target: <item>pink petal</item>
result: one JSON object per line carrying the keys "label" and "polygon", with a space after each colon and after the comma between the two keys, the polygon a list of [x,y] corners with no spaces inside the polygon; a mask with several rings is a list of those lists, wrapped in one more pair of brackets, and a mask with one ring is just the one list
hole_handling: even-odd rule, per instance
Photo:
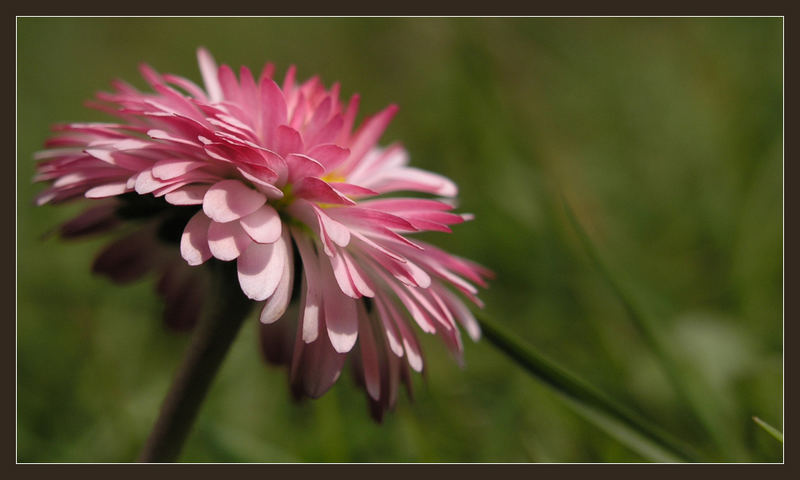
{"label": "pink petal", "polygon": [[333,256],[331,258],[331,264],[334,276],[342,292],[349,297],[357,299],[362,296],[355,290],[347,270],[347,266],[344,260],[343,253],[340,249],[336,249]]}
{"label": "pink petal", "polygon": [[398,357],[402,357],[404,354],[402,343],[400,336],[389,313],[384,305],[384,301],[381,295],[376,295],[375,300],[375,304],[377,308],[378,315],[384,327],[384,331],[386,335],[387,343],[394,354]]}
{"label": "pink petal", "polygon": [[298,197],[313,201],[325,203],[352,205],[356,203],[338,192],[326,182],[318,178],[312,177],[306,177],[299,180],[295,186],[294,193]]}
{"label": "pink petal", "polygon": [[313,136],[310,133],[307,141],[309,145],[314,145],[333,142],[339,135],[344,124],[343,118],[341,114],[336,114],[328,121],[326,125],[319,129]]}
{"label": "pink petal", "polygon": [[287,120],[287,111],[286,102],[280,87],[272,80],[268,78],[263,78],[260,85],[261,99],[261,117],[262,125],[260,134],[263,141],[267,146],[273,146],[275,132],[279,125],[285,124]]}
{"label": "pink petal", "polygon": [[234,103],[241,103],[241,92],[235,75],[228,65],[220,65],[218,72],[218,78],[224,99]]}
{"label": "pink petal", "polygon": [[302,324],[302,338],[305,343],[309,343],[315,341],[318,335],[322,302],[321,293],[316,285],[319,277],[318,268],[318,258],[306,234],[295,227],[292,231],[301,259],[304,271],[303,297],[301,300],[301,307],[300,320]]}
{"label": "pink petal", "polygon": [[288,182],[293,183],[306,177],[318,177],[323,175],[325,171],[325,167],[318,162],[316,160],[305,155],[292,153],[287,155],[285,159],[289,170]]}
{"label": "pink petal", "polygon": [[323,297],[325,321],[330,342],[336,352],[345,353],[349,352],[355,344],[358,334],[358,324],[355,300],[342,294],[333,278],[323,283]]}
{"label": "pink petal", "polygon": [[264,205],[256,211],[240,219],[239,222],[244,230],[253,240],[259,243],[272,243],[278,240],[281,236],[282,227],[280,217],[274,208],[269,205]]}
{"label": "pink petal", "polygon": [[181,238],[180,249],[182,257],[186,260],[189,265],[198,265],[203,263],[211,257],[211,252],[208,245],[207,234],[211,221],[202,211],[198,211],[190,220],[185,227]]}
{"label": "pink petal", "polygon": [[140,172],[135,181],[135,191],[141,195],[151,193],[156,190],[167,185],[168,183],[155,178],[150,170],[147,170]]}
{"label": "pink petal", "polygon": [[350,133],[354,124],[355,118],[359,107],[360,97],[358,94],[354,94],[349,101],[348,106],[343,116],[343,124],[338,137],[335,142],[339,144],[344,144],[349,143],[350,137]]}
{"label": "pink petal", "polygon": [[167,202],[174,205],[198,205],[203,203],[203,199],[209,187],[208,185],[189,185],[168,193],[164,197]]}
{"label": "pink petal", "polygon": [[114,196],[122,194],[129,190],[126,181],[121,181],[98,186],[90,189],[85,193],[85,198],[101,198]]}
{"label": "pink petal", "polygon": [[249,166],[241,166],[236,169],[249,181],[250,181],[266,196],[271,199],[278,199],[283,197],[284,195],[282,191],[274,185],[264,180],[263,170],[267,170],[263,167],[256,167],[251,165]]}
{"label": "pink petal", "polygon": [[283,275],[284,263],[288,261],[286,247],[281,241],[269,244],[252,243],[238,258],[237,263],[239,283],[246,296],[254,300],[261,301],[266,299],[274,293]]}
{"label": "pink petal", "polygon": [[215,184],[206,192],[203,202],[203,211],[214,221],[224,223],[239,219],[254,212],[266,202],[266,196],[246,186],[238,180],[224,180]]}
{"label": "pink petal", "polygon": [[199,48],[197,52],[197,57],[201,72],[209,98],[213,102],[218,102],[222,100],[222,90],[217,75],[217,68],[216,63],[210,53],[204,48]]}
{"label": "pink petal", "polygon": [[330,184],[336,191],[346,195],[355,196],[372,196],[380,194],[373,190],[364,187],[349,183],[331,182]]}
{"label": "pink petal", "polygon": [[156,179],[167,180],[175,178],[205,165],[205,163],[197,161],[180,159],[169,159],[156,162],[152,169],[152,174]]}
{"label": "pink petal", "polygon": [[235,259],[253,242],[237,221],[226,223],[211,222],[208,232],[208,239],[209,247],[213,256],[224,261],[229,261]]}
{"label": "pink petal", "polygon": [[404,190],[424,192],[442,196],[451,197],[457,195],[457,186],[450,180],[443,176],[412,167],[402,167],[376,177],[373,181],[369,182],[367,186],[381,193]]}
{"label": "pink petal", "polygon": [[331,242],[341,247],[344,247],[348,245],[350,240],[350,232],[348,228],[342,224],[334,220],[330,217],[320,208],[312,204],[313,211],[317,217],[319,227],[324,235],[326,240]]}
{"label": "pink petal", "polygon": [[303,140],[298,131],[286,125],[280,125],[275,132],[274,147],[274,151],[285,158],[290,153],[298,153],[304,151]]}
{"label": "pink petal", "polygon": [[258,113],[258,88],[253,78],[252,72],[245,66],[240,66],[240,84],[241,86],[243,107],[245,108],[250,116],[254,118]]}
{"label": "pink petal", "polygon": [[350,161],[355,162],[359,161],[364,155],[369,150],[374,146],[383,133],[398,109],[397,105],[391,105],[382,111],[366,120],[355,134],[353,141],[350,147],[351,152]]}
{"label": "pink petal", "polygon": [[411,223],[401,217],[381,211],[357,206],[352,207],[334,208],[327,209],[328,214],[333,218],[349,226],[358,226],[368,230],[375,230],[375,227],[383,227],[398,230],[402,230],[411,232],[416,230]]}
{"label": "pink petal", "polygon": [[342,256],[344,259],[350,279],[357,292],[361,295],[370,298],[375,296],[375,290],[370,279],[348,253],[342,250]]}
{"label": "pink petal", "polygon": [[356,305],[356,301],[352,298],[345,296],[339,288],[330,265],[321,258],[319,274],[320,286],[322,293],[325,323],[331,344],[338,353],[347,353],[354,347],[358,334],[358,323]]}
{"label": "pink petal", "polygon": [[314,139],[319,131],[327,122],[330,116],[332,101],[330,97],[326,97],[314,110],[312,117],[305,126],[304,133],[309,140],[309,144],[312,145],[316,143]]}
{"label": "pink petal", "polygon": [[[292,295],[293,273],[293,260],[291,256],[287,255],[280,281],[275,291],[267,301],[264,306],[260,315],[260,322],[264,324],[269,324],[274,322],[284,315]],[[279,242],[282,242],[287,252],[291,249],[289,236],[288,232],[284,232]]]}
{"label": "pink petal", "polygon": [[326,171],[330,172],[344,162],[350,155],[350,150],[333,144],[326,144],[322,145],[317,145],[309,150],[308,155],[316,160],[324,166]]}
{"label": "pink petal", "polygon": [[197,99],[203,102],[209,101],[204,91],[192,81],[182,77],[170,74],[164,74],[163,76],[164,80],[181,88]]}
{"label": "pink petal", "polygon": [[401,335],[404,349],[409,364],[415,371],[422,372],[423,365],[423,361],[420,349],[416,338],[401,316],[397,309],[392,302],[386,302],[386,306],[391,316]]}
{"label": "pink petal", "polygon": [[444,289],[441,289],[440,293],[444,301],[453,312],[454,315],[473,341],[479,341],[481,334],[481,330],[479,324],[472,313],[461,300],[448,290]]}
{"label": "pink petal", "polygon": [[360,298],[361,296],[374,297],[374,290],[370,282],[348,253],[342,249],[338,249],[331,258],[331,263],[335,277],[343,293],[352,298]]}

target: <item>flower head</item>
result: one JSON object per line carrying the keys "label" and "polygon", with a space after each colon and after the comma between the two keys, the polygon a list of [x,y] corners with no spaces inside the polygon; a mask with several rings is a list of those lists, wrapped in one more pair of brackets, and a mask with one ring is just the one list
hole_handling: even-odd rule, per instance
{"label": "flower head", "polygon": [[[317,77],[297,84],[292,66],[279,86],[272,78],[274,67],[268,63],[257,78],[244,66],[237,76],[226,64],[218,67],[209,53],[200,48],[198,58],[205,88],[178,76],[158,73],[146,65],[140,70],[154,92],[146,94],[118,80],[113,93],[99,93],[92,106],[120,118],[119,123],[74,123],[58,127],[41,154],[36,180],[52,182],[37,198],[39,204],[60,202],[82,197],[110,201],[72,221],[72,231],[85,234],[113,226],[126,208],[156,219],[133,239],[120,240],[99,257],[95,270],[126,279],[130,269],[146,271],[148,265],[159,265],[164,292],[197,292],[201,282],[171,263],[156,261],[148,244],[171,229],[187,265],[200,265],[213,257],[221,261],[236,261],[239,285],[246,296],[263,304],[260,311],[263,344],[267,358],[289,364],[292,389],[299,395],[320,396],[338,379],[347,355],[357,346],[356,370],[378,415],[393,405],[399,379],[408,379],[408,367],[421,372],[424,360],[411,323],[423,331],[439,335],[456,355],[462,351],[459,326],[477,340],[480,328],[460,296],[480,305],[474,284],[485,286],[489,270],[409,236],[422,231],[450,232],[450,226],[469,218],[452,212],[457,186],[445,177],[408,166],[408,153],[398,144],[378,148],[377,142],[397,110],[393,105],[368,118],[354,130],[359,96],[342,103],[337,83],[327,90]],[[383,196],[396,191],[430,194],[436,198]],[[295,297],[297,308],[290,319],[287,310]],[[296,319],[296,334],[287,327]]]}

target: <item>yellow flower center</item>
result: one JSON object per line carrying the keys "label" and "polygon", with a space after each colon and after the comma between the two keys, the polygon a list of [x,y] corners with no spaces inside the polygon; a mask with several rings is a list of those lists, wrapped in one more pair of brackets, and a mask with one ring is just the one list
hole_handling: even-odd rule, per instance
{"label": "yellow flower center", "polygon": [[329,173],[321,177],[322,180],[328,183],[341,183],[345,182],[346,178],[345,177],[335,173]]}

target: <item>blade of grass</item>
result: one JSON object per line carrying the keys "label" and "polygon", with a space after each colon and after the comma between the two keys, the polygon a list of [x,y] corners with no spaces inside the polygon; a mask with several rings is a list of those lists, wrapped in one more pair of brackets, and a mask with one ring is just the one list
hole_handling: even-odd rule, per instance
{"label": "blade of grass", "polygon": [[758,417],[754,415],[752,418],[754,422],[762,428],[781,443],[783,444],[783,436],[781,432],[774,427],[769,424]]}
{"label": "blade of grass", "polygon": [[517,338],[489,320],[479,311],[475,315],[481,326],[485,338],[524,369],[553,389],[557,394],[568,400],[568,404],[585,418],[611,435],[624,444],[648,459],[660,462],[699,461],[700,458],[693,447],[678,440],[624,406],[618,403],[590,384],[530,347],[520,342]]}
{"label": "blade of grass", "polygon": [[689,365],[678,361],[678,356],[670,345],[670,341],[664,333],[659,322],[643,305],[632,292],[619,278],[604,259],[578,220],[565,198],[561,196],[562,203],[568,219],[575,231],[584,249],[601,275],[607,282],[624,307],[633,323],[657,358],[679,396],[691,409],[723,456],[732,460],[743,460],[746,453],[738,440],[738,436],[730,429],[725,419],[719,413],[718,402],[709,401],[709,395],[713,395],[712,391],[700,377],[696,369]]}

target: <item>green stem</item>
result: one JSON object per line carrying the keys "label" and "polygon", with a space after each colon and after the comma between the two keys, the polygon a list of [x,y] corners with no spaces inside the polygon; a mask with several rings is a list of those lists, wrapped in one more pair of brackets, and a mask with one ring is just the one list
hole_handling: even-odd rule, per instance
{"label": "green stem", "polygon": [[[608,425],[598,421],[601,415],[612,421],[625,426],[639,437],[656,445],[646,447],[647,453],[655,453],[657,448],[665,453],[653,455],[663,461],[697,461],[698,457],[693,448],[683,445],[668,434],[615,401],[593,386],[520,341],[514,336],[478,313],[476,316],[481,326],[485,338],[520,366],[561,395],[567,398],[580,413],[598,425],[607,429]],[[632,446],[641,452],[646,449],[638,445]]]}
{"label": "green stem", "polygon": [[202,403],[217,372],[252,306],[252,302],[243,295],[236,281],[235,271],[231,267],[235,262],[221,262],[211,261],[213,294],[208,297],[212,304],[208,313],[196,327],[179,370],[163,403],[156,423],[139,457],[140,462],[172,462],[176,460],[189,433]]}

